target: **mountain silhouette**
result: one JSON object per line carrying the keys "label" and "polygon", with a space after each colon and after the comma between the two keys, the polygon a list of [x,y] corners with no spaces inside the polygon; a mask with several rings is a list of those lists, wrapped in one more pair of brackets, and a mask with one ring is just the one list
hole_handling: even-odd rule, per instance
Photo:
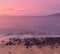
{"label": "mountain silhouette", "polygon": [[46,15],[47,16],[49,17],[50,16],[60,16],[60,13],[54,13],[56,14]]}

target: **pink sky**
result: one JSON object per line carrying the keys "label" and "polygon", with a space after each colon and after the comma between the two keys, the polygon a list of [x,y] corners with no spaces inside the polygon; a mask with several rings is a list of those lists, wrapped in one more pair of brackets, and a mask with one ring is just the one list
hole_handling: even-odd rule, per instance
{"label": "pink sky", "polygon": [[7,14],[20,15],[45,15],[55,13],[60,13],[60,0],[0,0],[0,15]]}

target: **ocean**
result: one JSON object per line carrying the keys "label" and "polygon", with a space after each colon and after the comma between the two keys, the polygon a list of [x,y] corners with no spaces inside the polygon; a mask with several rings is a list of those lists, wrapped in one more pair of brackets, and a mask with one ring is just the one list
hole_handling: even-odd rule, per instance
{"label": "ocean", "polygon": [[[25,34],[29,34],[33,33],[34,35],[38,33],[40,34],[38,35],[60,35],[60,17],[55,17],[57,16],[53,17],[48,16],[50,17],[44,17],[40,16],[42,17],[38,16],[34,17],[36,16],[0,16],[0,36],[8,34],[11,35],[17,33],[15,34],[21,34],[22,33],[22,35]],[[21,33],[20,33],[20,32],[21,32]]]}

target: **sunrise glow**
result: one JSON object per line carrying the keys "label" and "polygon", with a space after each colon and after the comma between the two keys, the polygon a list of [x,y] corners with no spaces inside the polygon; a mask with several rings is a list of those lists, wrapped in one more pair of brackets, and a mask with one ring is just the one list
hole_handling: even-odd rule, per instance
{"label": "sunrise glow", "polygon": [[59,0],[58,1],[56,0],[49,0],[51,1],[45,0],[0,0],[0,15],[8,14],[17,15],[44,15],[53,13],[60,12],[60,6],[59,8],[60,2]]}

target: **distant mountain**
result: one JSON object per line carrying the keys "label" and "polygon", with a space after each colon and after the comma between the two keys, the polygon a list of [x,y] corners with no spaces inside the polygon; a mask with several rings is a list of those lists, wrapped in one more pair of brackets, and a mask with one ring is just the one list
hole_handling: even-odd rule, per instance
{"label": "distant mountain", "polygon": [[46,15],[47,16],[60,16],[60,13],[54,13],[56,14]]}

